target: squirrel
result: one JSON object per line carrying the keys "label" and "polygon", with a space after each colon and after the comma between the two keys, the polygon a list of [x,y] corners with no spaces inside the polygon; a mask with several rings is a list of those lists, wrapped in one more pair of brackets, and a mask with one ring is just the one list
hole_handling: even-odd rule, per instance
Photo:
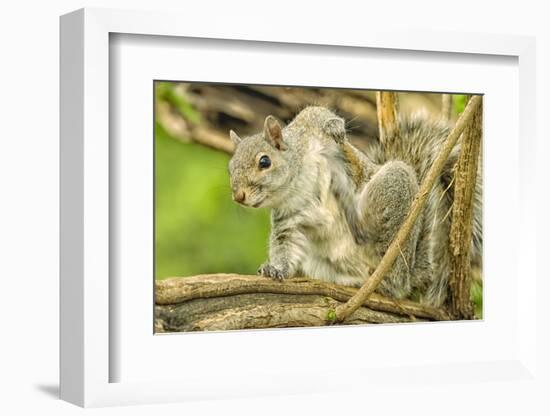
{"label": "squirrel", "polygon": [[[234,202],[254,208],[271,208],[271,231],[269,243],[269,259],[259,267],[258,274],[275,279],[281,279],[301,275],[342,285],[360,287],[374,271],[406,216],[422,181],[450,130],[446,123],[429,120],[421,115],[399,118],[399,138],[390,147],[378,142],[365,152],[353,146],[347,138],[345,120],[328,109],[317,105],[304,108],[284,129],[274,116],[265,118],[263,132],[243,138],[231,130],[229,136],[236,146],[228,166]],[[421,302],[433,306],[441,306],[447,298],[450,255],[449,250],[450,213],[453,199],[453,168],[457,161],[460,147],[460,142],[452,151],[438,181],[433,187],[423,210],[387,276],[377,288],[377,292],[397,299],[408,298],[414,293],[418,294]],[[479,174],[475,189],[471,258],[473,263],[481,263],[482,237],[481,176]]]}

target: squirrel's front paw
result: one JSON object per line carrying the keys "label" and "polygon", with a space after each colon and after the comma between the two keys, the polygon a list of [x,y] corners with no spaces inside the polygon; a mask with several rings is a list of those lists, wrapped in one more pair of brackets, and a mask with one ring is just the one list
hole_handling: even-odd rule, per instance
{"label": "squirrel's front paw", "polygon": [[257,273],[262,276],[271,278],[279,280],[282,280],[290,276],[286,267],[276,267],[271,264],[266,262],[266,263],[262,264],[258,270]]}

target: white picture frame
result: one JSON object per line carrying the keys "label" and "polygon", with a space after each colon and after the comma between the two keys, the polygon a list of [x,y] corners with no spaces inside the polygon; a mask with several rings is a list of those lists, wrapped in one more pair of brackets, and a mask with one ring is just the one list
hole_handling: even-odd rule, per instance
{"label": "white picture frame", "polygon": [[[316,393],[352,390],[383,394],[384,387],[398,379],[402,389],[410,389],[412,383],[473,383],[506,381],[515,389],[540,389],[544,386],[537,372],[536,354],[537,342],[536,312],[535,217],[526,213],[535,211],[536,198],[532,184],[535,157],[534,148],[527,145],[535,141],[535,43],[533,38],[503,35],[422,32],[418,30],[385,30],[379,27],[365,28],[361,38],[350,32],[331,34],[313,26],[308,32],[290,28],[284,31],[267,23],[243,34],[235,33],[233,23],[221,19],[207,28],[199,20],[185,19],[177,14],[97,9],[83,9],[61,17],[61,381],[60,398],[82,406],[96,406],[183,401],[196,399],[250,397],[274,394]],[[116,291],[109,279],[113,266],[110,250],[110,229],[114,226],[111,216],[110,173],[117,169],[110,154],[110,40],[113,34],[160,36],[167,40],[177,38],[223,39],[238,42],[275,42],[284,50],[285,44],[320,45],[347,48],[435,52],[441,54],[467,54],[475,60],[476,55],[507,56],[517,59],[519,92],[518,135],[521,139],[516,180],[519,184],[515,214],[517,222],[516,273],[522,269],[522,283],[515,297],[517,311],[512,316],[521,322],[514,334],[514,349],[503,349],[497,360],[428,363],[421,361],[404,364],[402,368],[383,366],[354,367],[351,363],[316,372],[275,373],[265,370],[271,380],[262,383],[252,377],[263,373],[247,372],[245,364],[241,364],[242,374],[214,382],[209,377],[216,368],[173,379],[148,376],[141,380],[113,382],[112,368],[120,357],[112,347],[112,326],[113,313],[119,308],[112,293]],[[332,328],[328,331],[308,332],[307,338],[316,337],[322,346],[344,337]],[[282,331],[275,331],[265,336],[273,339],[287,336]],[[488,399],[500,397],[496,388],[487,391]],[[168,344],[177,342],[175,337],[163,337],[162,343]],[[441,387],[441,401],[453,389]],[[413,326],[403,331],[415,331]],[[399,333],[393,342],[399,342]]]}

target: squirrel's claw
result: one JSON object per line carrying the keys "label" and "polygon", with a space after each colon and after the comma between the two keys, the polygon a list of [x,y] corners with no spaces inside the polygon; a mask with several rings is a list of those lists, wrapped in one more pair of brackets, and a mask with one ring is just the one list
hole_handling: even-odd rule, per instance
{"label": "squirrel's claw", "polygon": [[282,280],[289,276],[287,274],[283,269],[280,269],[268,263],[265,263],[258,269],[257,274],[262,276],[272,278],[278,280]]}

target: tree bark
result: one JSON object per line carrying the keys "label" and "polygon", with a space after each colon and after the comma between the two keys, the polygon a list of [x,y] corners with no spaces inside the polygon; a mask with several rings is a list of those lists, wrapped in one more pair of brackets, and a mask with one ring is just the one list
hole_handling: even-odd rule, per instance
{"label": "tree bark", "polygon": [[442,94],[441,103],[441,116],[442,120],[447,121],[447,122],[451,120],[452,110],[453,99],[453,95],[451,94]]}
{"label": "tree bark", "polygon": [[451,270],[449,284],[449,304],[452,315],[457,319],[472,319],[474,315],[473,307],[470,295],[470,290],[472,283],[472,275],[470,255],[473,221],[474,193],[480,155],[482,132],[482,106],[480,105],[474,115],[472,122],[463,132],[460,156],[455,169],[455,177],[454,200],[450,233]]}
{"label": "tree bark", "polygon": [[399,110],[398,96],[396,92],[385,92],[381,91],[376,93],[377,107],[377,115],[378,121],[380,142],[386,146],[386,148],[391,147],[393,141],[399,140],[398,114]]}
{"label": "tree bark", "polygon": [[[305,278],[292,278],[280,282],[262,277],[232,274],[213,274],[167,279],[156,282],[155,301],[155,328],[157,332],[202,331],[265,328],[321,326],[333,323],[330,313],[356,293],[357,289]],[[352,324],[393,323],[432,320],[449,320],[449,315],[443,310],[423,305],[410,301],[398,301],[386,298],[377,294],[372,294],[344,323]]]}

